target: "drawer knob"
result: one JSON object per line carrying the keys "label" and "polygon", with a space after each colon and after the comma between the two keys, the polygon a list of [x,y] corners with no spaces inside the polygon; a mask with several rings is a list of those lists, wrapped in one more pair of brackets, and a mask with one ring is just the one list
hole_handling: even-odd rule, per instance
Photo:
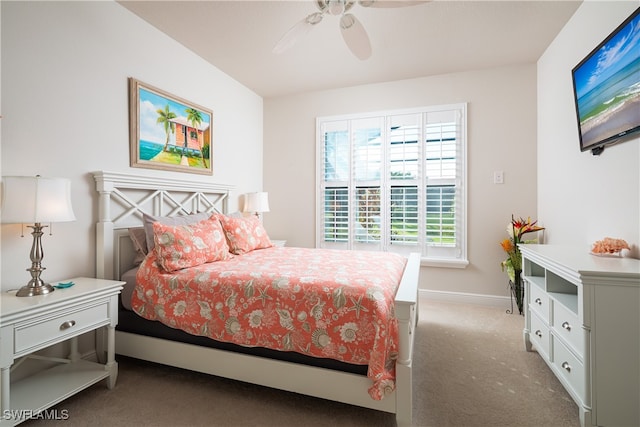
{"label": "drawer knob", "polygon": [[542,332],[540,330],[536,330],[535,333],[535,335],[541,338],[542,338]]}
{"label": "drawer knob", "polygon": [[60,330],[65,330],[70,328],[74,326],[77,323],[73,320],[72,320],[64,322],[60,326]]}
{"label": "drawer knob", "polygon": [[571,372],[571,367],[568,362],[564,361],[566,362],[563,362],[561,366],[568,372]]}
{"label": "drawer knob", "polygon": [[536,298],[534,302],[541,306],[542,304],[542,302],[540,298]]}
{"label": "drawer knob", "polygon": [[562,323],[562,328],[566,329],[567,331],[571,331],[571,326],[568,321],[567,323],[566,321]]}

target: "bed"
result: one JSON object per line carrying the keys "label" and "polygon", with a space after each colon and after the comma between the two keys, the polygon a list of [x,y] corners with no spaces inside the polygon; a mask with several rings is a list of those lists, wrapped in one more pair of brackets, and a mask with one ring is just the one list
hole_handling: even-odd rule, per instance
{"label": "bed", "polygon": [[[369,366],[336,358],[324,358],[306,354],[242,345],[247,343],[217,342],[204,336],[197,336],[161,324],[155,316],[148,316],[151,320],[145,319],[123,304],[119,313],[119,323],[116,333],[116,353],[122,355],[242,381],[396,414],[397,425],[412,425],[412,356],[418,309],[418,280],[420,261],[419,254],[411,254],[404,262],[393,301],[394,319],[397,325],[393,355],[394,364],[388,369],[394,372],[394,387],[386,387],[385,393],[374,398]],[[130,231],[141,226],[146,215],[182,218],[195,213],[218,215],[227,213],[231,186],[174,179],[169,180],[151,177],[101,171],[93,174],[98,194],[98,221],[96,225],[96,242],[97,274],[98,278],[119,279],[135,282],[136,245]],[[298,252],[315,250],[297,248],[267,248],[259,250],[261,256],[274,256],[276,260],[296,256]],[[129,290],[122,300],[128,300],[133,291]]]}

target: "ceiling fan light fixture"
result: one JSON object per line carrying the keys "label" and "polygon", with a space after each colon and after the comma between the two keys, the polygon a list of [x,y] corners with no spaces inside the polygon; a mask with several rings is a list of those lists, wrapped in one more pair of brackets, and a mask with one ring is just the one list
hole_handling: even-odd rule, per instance
{"label": "ceiling fan light fixture", "polygon": [[323,20],[325,14],[340,16],[340,27],[344,41],[355,56],[362,60],[370,58],[372,52],[370,42],[366,31],[358,19],[349,12],[357,3],[363,7],[382,8],[410,6],[427,2],[432,0],[314,0],[318,11],[305,17],[284,34],[273,49],[273,53],[279,54],[289,49],[302,37]]}
{"label": "ceiling fan light fixture", "polygon": [[334,16],[343,14],[345,11],[345,1],[343,0],[328,0],[327,5],[329,14],[334,15]]}
{"label": "ceiling fan light fixture", "polygon": [[356,21],[355,17],[351,14],[346,14],[341,17],[340,21],[340,25],[341,29],[346,30],[347,30],[353,26],[356,22]]}

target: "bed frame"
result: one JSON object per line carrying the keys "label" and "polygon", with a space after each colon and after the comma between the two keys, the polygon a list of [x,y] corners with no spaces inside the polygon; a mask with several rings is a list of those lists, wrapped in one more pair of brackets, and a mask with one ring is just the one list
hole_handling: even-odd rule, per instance
{"label": "bed frame", "polygon": [[[129,333],[116,330],[116,353],[122,355],[241,381],[396,414],[398,426],[409,426],[412,422],[412,358],[418,309],[418,280],[420,265],[420,254],[410,254],[395,300],[395,305],[399,328],[399,355],[396,365],[396,391],[379,401],[372,399],[367,391],[372,381],[365,376],[192,345]],[[96,228],[96,254],[97,278],[119,279],[121,274],[131,268],[135,253],[132,243],[128,236],[128,227],[142,226],[142,214],[173,216],[205,211],[227,213],[229,194],[233,187],[225,185],[106,172],[95,172],[94,177],[98,194],[98,220]]]}

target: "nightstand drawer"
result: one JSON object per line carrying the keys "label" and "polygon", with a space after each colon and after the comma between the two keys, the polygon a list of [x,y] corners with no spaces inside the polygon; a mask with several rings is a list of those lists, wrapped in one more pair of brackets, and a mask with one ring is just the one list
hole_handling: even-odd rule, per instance
{"label": "nightstand drawer", "polygon": [[104,323],[108,323],[109,319],[108,304],[106,301],[99,304],[74,310],[68,310],[58,313],[54,313],[53,317],[48,316],[30,320],[21,324],[16,324],[14,331],[14,352],[19,353],[37,346],[41,348],[77,335],[88,330],[94,329],[97,324]]}

